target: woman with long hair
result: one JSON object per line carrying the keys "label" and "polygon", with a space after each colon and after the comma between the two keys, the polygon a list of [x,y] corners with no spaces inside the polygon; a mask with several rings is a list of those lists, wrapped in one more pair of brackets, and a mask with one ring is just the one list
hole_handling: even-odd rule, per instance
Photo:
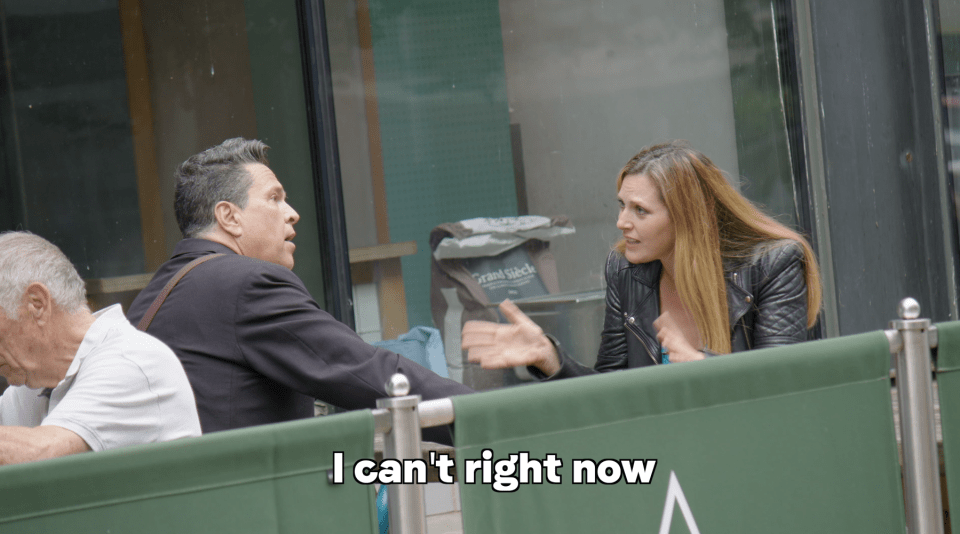
{"label": "woman with long hair", "polygon": [[508,300],[499,307],[511,324],[470,321],[463,327],[462,344],[470,360],[488,369],[530,365],[540,378],[558,378],[672,362],[693,361],[720,354],[799,342],[807,339],[807,330],[816,322],[821,303],[821,287],[816,259],[808,242],[796,232],[770,218],[739,193],[709,159],[683,142],[676,141],[643,148],[619,173],[617,187],[620,210],[616,225],[624,234],[606,260],[606,313],[596,365],[591,370],[568,356],[554,337],[547,335]]}

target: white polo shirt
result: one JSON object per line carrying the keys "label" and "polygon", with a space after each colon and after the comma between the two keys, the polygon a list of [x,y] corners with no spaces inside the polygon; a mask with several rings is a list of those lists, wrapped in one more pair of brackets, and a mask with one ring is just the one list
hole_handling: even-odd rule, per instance
{"label": "white polo shirt", "polygon": [[95,313],[96,320],[86,334],[63,380],[54,389],[32,389],[25,386],[9,387],[0,398],[0,425],[33,427],[43,425],[55,425],[75,432],[95,451],[110,449],[136,444],[158,442],[200,435],[201,431],[193,392],[179,360],[165,344],[133,327],[124,316],[121,306],[117,304]]}

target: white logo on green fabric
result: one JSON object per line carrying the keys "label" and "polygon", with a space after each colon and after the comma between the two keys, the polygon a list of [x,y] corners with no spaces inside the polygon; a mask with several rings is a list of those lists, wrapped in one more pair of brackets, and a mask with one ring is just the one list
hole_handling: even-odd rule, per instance
{"label": "white logo on green fabric", "polygon": [[671,471],[663,514],[659,530],[659,534],[669,534],[675,505],[679,505],[690,534],[699,534],[699,530],[697,526],[691,510],[685,497],[674,471]]}

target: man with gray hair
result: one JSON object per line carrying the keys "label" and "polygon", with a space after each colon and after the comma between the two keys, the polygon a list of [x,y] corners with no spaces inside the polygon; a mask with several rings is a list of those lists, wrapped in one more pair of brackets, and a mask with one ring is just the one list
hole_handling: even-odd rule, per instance
{"label": "man with gray hair", "polygon": [[[429,400],[473,391],[465,386],[442,377],[397,354],[366,344],[355,332],[322,310],[293,271],[297,213],[288,203],[284,188],[267,165],[266,146],[260,141],[235,138],[190,157],[178,168],[174,210],[184,239],[176,245],[172,258],[160,267],[150,283],[131,304],[127,316],[134,325],[153,315],[147,331],[169,345],[181,360],[194,389],[203,431],[210,432],[310,417],[314,415],[314,398],[348,409],[373,408],[377,399],[386,397],[385,384],[392,374],[400,372],[409,378],[412,393]],[[424,434],[434,441],[450,441],[444,430],[432,429]],[[168,293],[166,287],[182,273],[182,278]],[[167,298],[157,307],[161,293]]]}
{"label": "man with gray hair", "polygon": [[194,397],[184,372],[174,354],[163,343],[131,327],[117,304],[93,314],[87,306],[84,283],[67,257],[55,245],[29,232],[7,232],[0,234],[0,373],[11,385],[0,398],[0,464],[18,463],[78,453],[201,435]]}

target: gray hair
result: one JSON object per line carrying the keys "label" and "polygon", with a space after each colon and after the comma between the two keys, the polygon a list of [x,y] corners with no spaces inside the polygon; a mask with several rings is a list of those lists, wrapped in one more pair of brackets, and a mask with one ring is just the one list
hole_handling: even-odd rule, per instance
{"label": "gray hair", "polygon": [[268,165],[266,152],[269,147],[259,140],[249,140],[237,137],[226,141],[190,157],[179,166],[175,173],[176,183],[174,207],[179,228],[184,238],[199,237],[208,232],[215,223],[214,208],[219,201],[229,201],[244,210],[248,199],[248,191],[253,181],[246,168],[246,164],[257,163]]}
{"label": "gray hair", "polygon": [[46,286],[56,304],[67,313],[73,313],[86,307],[86,295],[85,284],[70,261],[58,247],[41,237],[25,231],[0,232],[0,307],[11,320],[19,319],[19,311],[25,291],[30,284],[38,282]]}

